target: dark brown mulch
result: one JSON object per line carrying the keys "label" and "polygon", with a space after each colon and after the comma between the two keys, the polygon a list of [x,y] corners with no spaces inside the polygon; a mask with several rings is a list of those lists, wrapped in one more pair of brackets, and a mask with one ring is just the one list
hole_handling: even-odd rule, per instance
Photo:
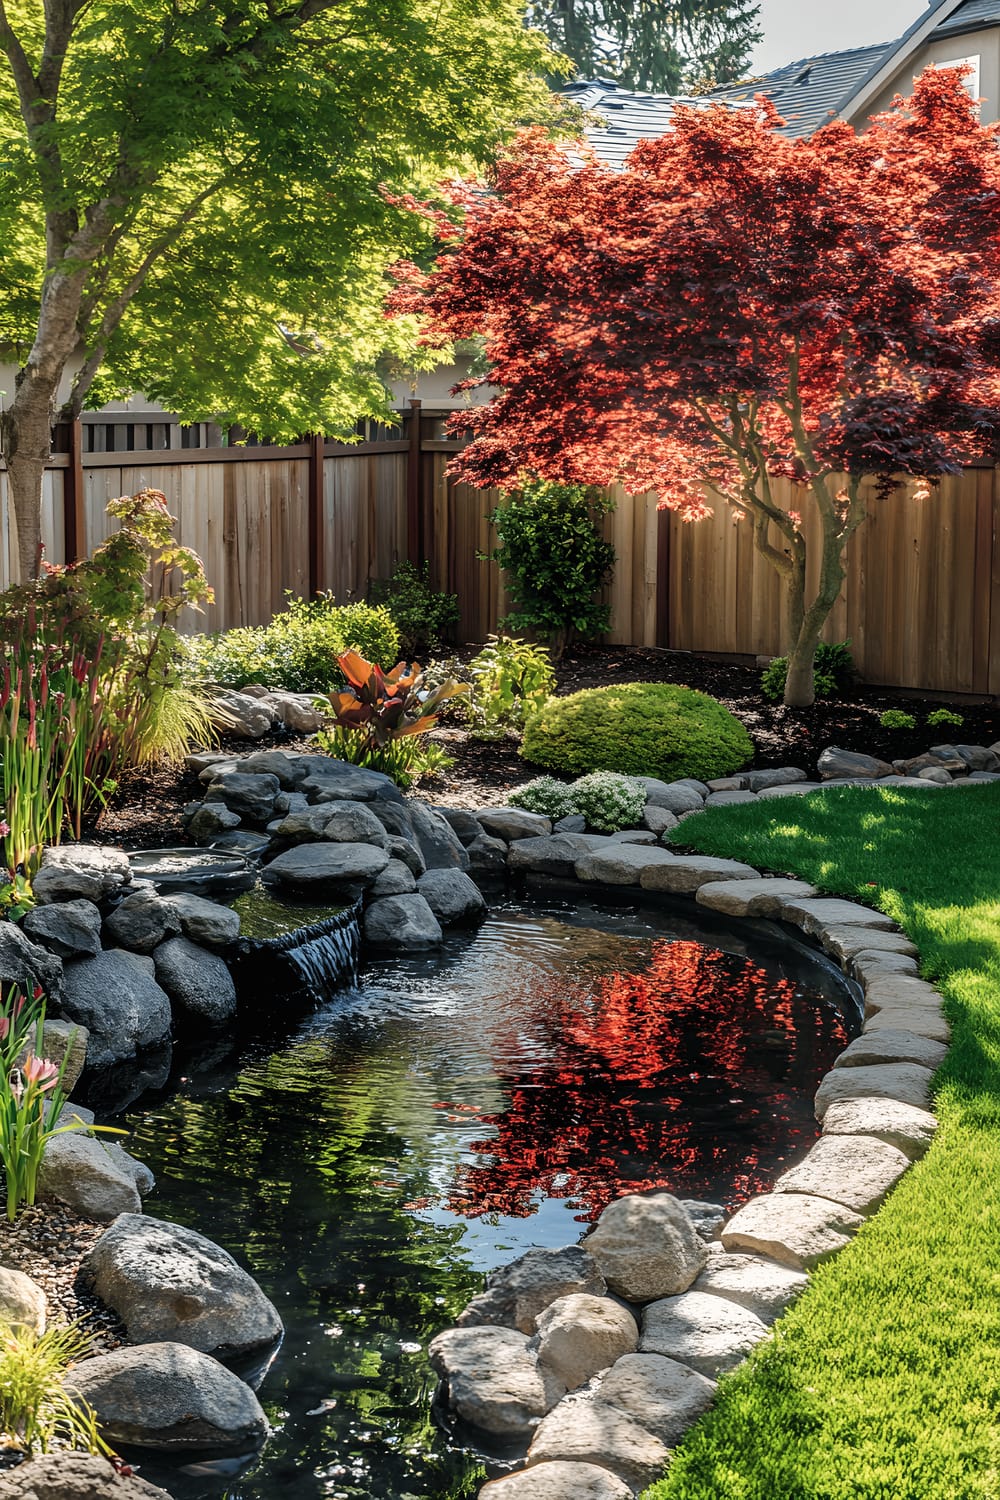
{"label": "dark brown mulch", "polygon": [[[569,651],[558,669],[558,692],[566,693],[628,681],[668,681],[696,688],[721,700],[745,725],[755,746],[754,767],[795,765],[813,774],[820,751],[830,744],[879,756],[889,761],[921,753],[933,744],[952,742],[991,745],[1000,739],[1000,703],[929,697],[855,686],[843,697],[796,711],[768,702],[760,694],[760,668],[685,653],[643,648],[576,646]],[[184,843],[181,815],[184,804],[200,795],[196,777],[170,769],[148,769],[127,775],[89,837],[137,848]],[[461,730],[445,725],[433,734],[457,763],[451,773],[424,784],[420,792],[430,800],[466,807],[500,802],[508,791],[540,773],[519,757],[516,737],[478,743]],[[879,723],[880,714],[893,707],[913,714],[919,721],[914,731],[886,730]],[[944,706],[964,715],[963,726],[927,727],[926,714]],[[251,748],[306,748],[306,740],[274,734]],[[223,745],[241,754],[251,747],[248,742],[228,740]],[[470,647],[458,654],[469,658],[478,648]]]}

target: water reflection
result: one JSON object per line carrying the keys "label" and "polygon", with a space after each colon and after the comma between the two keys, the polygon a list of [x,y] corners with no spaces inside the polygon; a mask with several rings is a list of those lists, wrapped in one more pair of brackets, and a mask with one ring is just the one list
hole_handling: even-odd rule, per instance
{"label": "water reflection", "polygon": [[830,996],[795,972],[697,940],[695,930],[645,918],[616,916],[612,931],[551,916],[506,911],[473,936],[450,940],[443,956],[381,962],[356,991],[335,1000],[289,1036],[280,996],[274,996],[272,1022],[232,1069],[213,1058],[204,1071],[189,1066],[174,1095],[136,1119],[135,1149],[157,1172],[158,1190],[148,1209],[202,1229],[246,1262],[278,1306],[289,1332],[260,1394],[276,1432],[259,1464],[239,1478],[164,1470],[146,1460],[142,1471],[180,1497],[228,1495],[233,1500],[458,1500],[475,1494],[484,1472],[475,1458],[453,1450],[429,1422],[432,1380],[423,1350],[481,1283],[479,1273],[533,1245],[571,1243],[609,1197],[635,1186],[663,1185],[683,1195],[736,1200],[769,1183],[801,1138],[813,1132],[810,1095],[843,1041],[843,1022]]}

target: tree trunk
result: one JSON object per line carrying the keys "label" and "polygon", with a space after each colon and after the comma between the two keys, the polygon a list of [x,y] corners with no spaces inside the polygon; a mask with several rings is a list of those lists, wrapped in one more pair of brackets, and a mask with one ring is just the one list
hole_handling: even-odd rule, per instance
{"label": "tree trunk", "polygon": [[56,385],[36,379],[30,382],[22,381],[12,403],[0,422],[0,442],[7,470],[8,512],[14,539],[19,581],[24,582],[38,577],[42,554],[41,520],[44,474],[51,455],[51,433]]}
{"label": "tree trunk", "polygon": [[815,702],[814,663],[820,632],[819,628],[812,630],[803,626],[795,643],[789,651],[783,704],[792,707],[810,707]]}
{"label": "tree trunk", "polygon": [[824,517],[819,586],[816,595],[807,607],[805,601],[806,577],[805,555],[786,579],[786,599],[788,630],[788,667],[783,701],[786,706],[798,708],[811,706],[815,700],[814,661],[822,630],[838,597],[844,579],[843,554],[846,538],[832,515]]}

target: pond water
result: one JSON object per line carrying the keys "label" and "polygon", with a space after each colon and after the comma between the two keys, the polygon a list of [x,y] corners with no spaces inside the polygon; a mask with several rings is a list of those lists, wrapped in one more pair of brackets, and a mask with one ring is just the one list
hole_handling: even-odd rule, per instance
{"label": "pond water", "polygon": [[263,1030],[234,1055],[189,1061],[162,1099],[130,1114],[134,1151],[158,1176],[149,1212],[194,1226],[233,1251],[277,1305],[288,1332],[260,1393],[275,1434],[255,1465],[227,1479],[209,1465],[169,1469],[144,1457],[141,1472],[177,1496],[237,1500],[456,1500],[475,1494],[486,1473],[477,1455],[463,1451],[432,1425],[426,1345],[481,1285],[481,1274],[532,1247],[573,1243],[609,1200],[629,1190],[655,1187],[733,1205],[764,1188],[816,1135],[811,1096],[853,1025],[847,994],[822,964],[794,948],[743,939],[686,917],[556,902],[501,906],[475,934],[451,937],[436,955],[383,960],[299,1024],[277,994]]}

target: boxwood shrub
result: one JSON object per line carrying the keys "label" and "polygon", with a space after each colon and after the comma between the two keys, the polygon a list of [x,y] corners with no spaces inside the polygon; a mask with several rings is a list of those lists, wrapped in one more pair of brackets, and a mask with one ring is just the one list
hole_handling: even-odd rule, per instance
{"label": "boxwood shrub", "polygon": [[634,683],[587,690],[565,697],[553,697],[527,722],[521,752],[525,759],[555,772],[578,774],[600,769],[669,780],[690,777],[704,780],[730,774],[750,760],[754,749],[744,726],[716,699],[688,688],[662,683]]}

